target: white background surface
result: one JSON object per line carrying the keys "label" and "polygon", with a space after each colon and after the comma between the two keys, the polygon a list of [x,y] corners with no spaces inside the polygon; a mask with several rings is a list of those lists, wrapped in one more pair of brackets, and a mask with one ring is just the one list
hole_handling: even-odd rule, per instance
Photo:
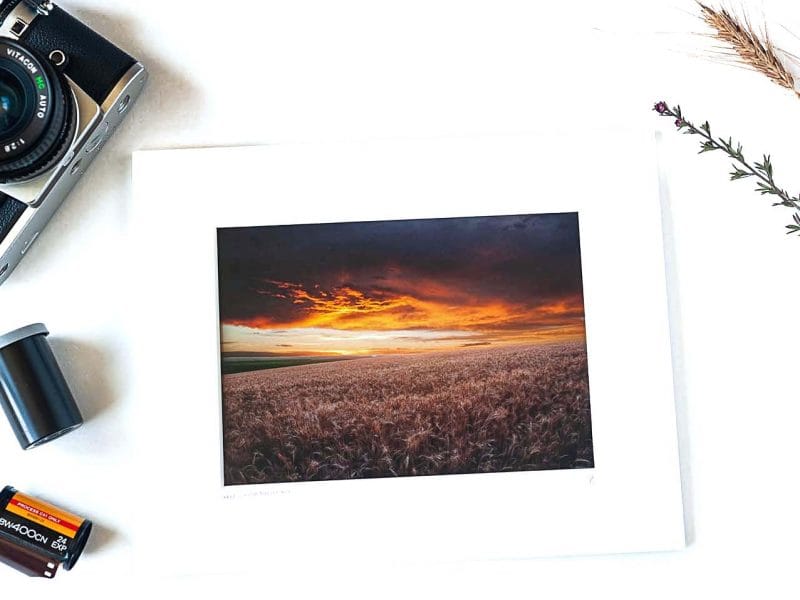
{"label": "white background surface", "polygon": [[[140,420],[136,464],[149,484],[161,490],[160,502],[142,504],[134,529],[134,555],[147,573],[197,573],[210,569],[189,555],[174,552],[182,546],[227,548],[214,554],[214,569],[222,573],[256,570],[265,562],[273,566],[300,554],[311,564],[339,562],[346,569],[354,558],[364,567],[388,561],[399,564],[442,560],[481,560],[683,549],[684,535],[658,185],[653,136],[602,135],[582,137],[503,136],[334,144],[293,144],[218,150],[141,152],[134,155],[134,204],[131,241],[143,243],[133,270],[162,292],[141,299],[129,325],[135,352],[137,415]],[[479,476],[406,478],[401,480],[318,482],[222,487],[218,318],[216,264],[218,227],[564,212],[579,213],[595,468],[537,473],[502,473]],[[593,199],[562,189],[577,165],[598,190]],[[612,156],[628,163],[633,171],[624,190],[616,186]],[[307,540],[339,540],[340,552],[331,556],[307,545]],[[199,210],[191,216],[170,199],[184,193],[193,198]],[[170,240],[178,230],[182,242],[166,251],[148,240]],[[151,198],[163,206],[157,223],[143,206]],[[173,344],[154,342],[166,337],[182,341],[179,360]],[[152,439],[173,439],[170,455]],[[180,480],[169,464],[184,457]],[[225,527],[197,527],[211,516]],[[638,224],[632,229],[616,216],[626,214]],[[238,168],[244,172],[233,181],[227,174]],[[194,177],[196,172],[210,173],[203,181]],[[307,204],[317,202],[312,216]]]}
{"label": "white background surface", "polygon": [[[293,563],[232,581],[202,578],[172,584],[185,592],[259,593],[273,597],[311,597],[322,594],[356,597],[565,597],[569,598],[796,597],[797,540],[800,535],[796,473],[798,407],[797,356],[800,241],[782,236],[789,214],[753,193],[748,182],[727,183],[728,162],[718,155],[695,156],[695,141],[675,134],[648,109],[659,98],[681,103],[690,119],[709,119],[718,132],[738,136],[749,153],[772,152],[778,180],[790,189],[799,189],[797,135],[800,130],[800,100],[757,75],[708,60],[708,42],[686,32],[699,31],[692,2],[643,0],[592,2],[353,1],[241,2],[221,8],[219,3],[95,0],[63,5],[143,60],[154,74],[149,90],[9,282],[0,291],[0,328],[6,330],[31,321],[46,321],[89,421],[84,429],[50,446],[22,455],[11,435],[0,436],[0,466],[5,481],[86,513],[100,523],[116,523],[156,490],[137,488],[128,469],[130,458],[124,438],[132,433],[131,373],[125,323],[139,296],[155,292],[123,268],[130,198],[130,152],[150,148],[446,136],[464,134],[663,127],[664,216],[689,549],[670,554],[503,562],[425,562],[412,567],[332,568],[292,555]],[[3,593],[50,593],[123,596],[132,584],[87,581],[77,570],[124,558],[130,541],[122,529],[102,528],[74,573],[63,573],[45,589],[5,569],[0,574]],[[756,22],[763,13],[800,35],[800,11],[792,1],[747,1]],[[309,548],[339,552],[338,540],[308,540]],[[591,183],[575,173],[574,192],[592,195]],[[773,27],[795,54],[800,54],[800,41]],[[190,211],[192,198],[174,198]],[[203,549],[185,548],[203,562]]]}

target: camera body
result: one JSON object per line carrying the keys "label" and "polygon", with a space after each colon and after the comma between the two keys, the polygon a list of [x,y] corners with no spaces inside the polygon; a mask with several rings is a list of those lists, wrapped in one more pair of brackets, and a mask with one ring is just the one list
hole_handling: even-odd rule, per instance
{"label": "camera body", "polygon": [[31,247],[47,223],[129,111],[143,89],[147,76],[145,68],[135,59],[48,0],[0,0],[0,285],[4,282]]}

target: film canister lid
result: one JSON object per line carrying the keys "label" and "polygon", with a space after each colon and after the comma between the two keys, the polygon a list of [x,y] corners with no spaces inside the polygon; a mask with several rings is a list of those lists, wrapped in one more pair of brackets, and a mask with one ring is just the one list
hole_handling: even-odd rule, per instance
{"label": "film canister lid", "polygon": [[83,419],[47,339],[49,332],[43,324],[34,324],[0,336],[0,403],[22,448],[27,450],[42,445],[76,429],[83,424]]}

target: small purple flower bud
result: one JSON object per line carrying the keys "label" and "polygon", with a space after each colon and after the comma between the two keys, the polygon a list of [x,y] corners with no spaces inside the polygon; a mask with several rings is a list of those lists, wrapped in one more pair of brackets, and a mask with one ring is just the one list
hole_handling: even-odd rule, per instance
{"label": "small purple flower bud", "polygon": [[662,101],[659,102],[654,105],[654,110],[660,114],[664,114],[668,109],[666,102]]}
{"label": "small purple flower bud", "polygon": [[675,126],[678,128],[680,128],[684,126],[685,124],[683,120],[681,119],[676,119],[675,122]]}

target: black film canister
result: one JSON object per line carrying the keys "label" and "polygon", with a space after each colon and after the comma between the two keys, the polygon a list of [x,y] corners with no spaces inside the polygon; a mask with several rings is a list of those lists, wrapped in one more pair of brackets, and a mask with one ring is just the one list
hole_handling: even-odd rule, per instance
{"label": "black film canister", "polygon": [[83,419],[47,339],[49,332],[43,324],[34,324],[0,336],[0,403],[22,448],[27,450],[49,442],[81,426]]}
{"label": "black film canister", "polygon": [[61,564],[67,571],[73,567],[84,550],[92,529],[92,522],[30,496],[21,493],[9,486],[0,490],[0,561],[32,577],[53,578]]}

